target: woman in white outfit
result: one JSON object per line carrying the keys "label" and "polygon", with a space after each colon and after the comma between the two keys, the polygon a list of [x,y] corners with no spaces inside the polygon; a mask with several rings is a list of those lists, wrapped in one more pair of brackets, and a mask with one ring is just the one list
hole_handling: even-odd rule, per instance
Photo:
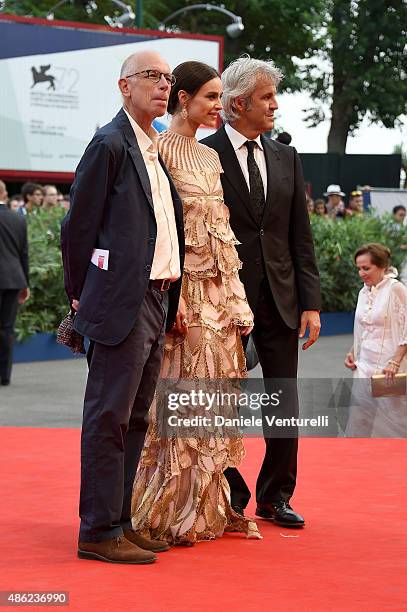
{"label": "woman in white outfit", "polygon": [[407,396],[372,398],[371,375],[382,373],[391,381],[398,372],[407,372],[407,288],[397,280],[397,269],[390,267],[390,250],[381,244],[371,243],[360,247],[355,255],[355,262],[364,285],[359,294],[355,316],[354,333],[354,345],[346,356],[345,366],[354,371],[354,379],[348,425],[345,434],[351,437],[407,437]]}

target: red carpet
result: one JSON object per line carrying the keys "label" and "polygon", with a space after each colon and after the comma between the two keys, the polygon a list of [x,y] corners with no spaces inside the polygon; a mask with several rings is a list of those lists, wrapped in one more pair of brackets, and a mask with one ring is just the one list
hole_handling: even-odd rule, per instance
{"label": "red carpet", "polygon": [[[263,541],[248,541],[242,536],[233,533],[215,542],[201,543],[190,549],[177,548],[160,555],[158,563],[151,566],[120,566],[76,559],[79,434],[79,430],[2,428],[0,432],[0,445],[2,477],[1,496],[1,555],[0,590],[37,591],[70,591],[70,610],[110,611],[137,610],[155,611],[169,609],[179,612],[190,610],[234,611],[281,610],[285,612],[342,610],[382,611],[407,609],[407,567],[406,506],[407,444],[402,440],[305,439],[300,442],[300,474],[294,506],[306,516],[307,527],[300,531],[283,529],[259,520]],[[263,448],[262,440],[247,440],[248,455],[243,470],[252,487]]]}

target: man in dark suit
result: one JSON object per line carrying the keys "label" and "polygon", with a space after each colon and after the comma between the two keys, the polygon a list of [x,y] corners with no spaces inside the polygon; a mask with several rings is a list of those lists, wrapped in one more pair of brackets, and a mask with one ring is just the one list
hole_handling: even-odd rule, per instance
{"label": "man in dark suit", "polygon": [[11,211],[7,207],[7,192],[5,183],[0,180],[0,384],[5,386],[10,384],[12,365],[12,352],[14,336],[14,326],[19,303],[24,303],[29,297],[28,280],[29,274],[27,234],[26,224],[24,218]]}
{"label": "man in dark suit", "polygon": [[151,403],[160,369],[165,329],[172,327],[178,307],[184,250],[182,205],[171,180],[157,152],[155,141],[157,133],[151,126],[153,119],[164,114],[174,78],[167,63],[157,52],[145,51],[130,56],[123,64],[119,84],[124,106],[110,123],[98,130],[79,163],[71,193],[71,208],[63,223],[62,240],[66,291],[76,314],[74,328],[91,339],[88,380],[85,394],[82,431],[79,557],[118,563],[151,563],[156,559],[155,552],[169,549],[167,543],[141,538],[131,527],[131,501],[133,482],[147,427],[146,417]]}
{"label": "man in dark suit", "polygon": [[[254,317],[253,339],[258,353],[267,391],[276,392],[273,380],[284,386],[285,392],[281,397],[280,411],[290,417],[299,414],[296,386],[298,351],[298,336],[303,337],[308,326],[310,334],[302,349],[307,349],[317,339],[319,332],[320,287],[305,199],[305,192],[300,160],[294,148],[266,139],[262,134],[274,127],[274,111],[278,108],[275,91],[282,76],[273,63],[249,58],[240,58],[231,64],[222,75],[223,91],[223,116],[227,124],[202,141],[217,151],[224,171],[222,178],[225,201],[230,211],[231,226],[241,244],[237,248],[243,264],[241,276]],[[298,441],[295,428],[293,437],[279,437],[275,432],[266,432],[266,452],[256,485],[257,515],[275,521],[278,525],[298,527],[304,525],[304,519],[292,509],[289,503],[296,483]],[[250,497],[250,491],[237,469],[229,468],[225,473],[231,487],[232,504],[239,513],[244,510]]]}

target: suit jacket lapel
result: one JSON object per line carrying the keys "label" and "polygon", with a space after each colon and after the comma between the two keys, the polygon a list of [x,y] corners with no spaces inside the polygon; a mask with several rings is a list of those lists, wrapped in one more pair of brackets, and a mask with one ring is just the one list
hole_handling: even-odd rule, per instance
{"label": "suit jacket lapel", "polygon": [[153,211],[154,211],[150,182],[144,160],[138,145],[129,148],[129,152],[139,176],[141,184],[149,204]]}
{"label": "suit jacket lapel", "polygon": [[149,178],[143,157],[141,152],[133,129],[130,124],[126,115],[122,108],[116,117],[119,122],[129,146],[129,152],[137,172],[139,176],[142,187],[148,202],[152,210],[154,211],[151,189]]}
{"label": "suit jacket lapel", "polygon": [[270,213],[276,200],[275,194],[276,192],[276,185],[282,176],[281,160],[280,157],[279,152],[273,141],[261,135],[262,146],[263,145],[266,162],[267,172],[267,194],[265,208],[263,214],[263,222]]}
{"label": "suit jacket lapel", "polygon": [[219,141],[219,146],[218,150],[222,167],[224,171],[225,177],[231,184],[237,195],[244,205],[255,222],[258,223],[255,213],[250,203],[250,195],[249,190],[234,149],[223,126],[216,134]]}

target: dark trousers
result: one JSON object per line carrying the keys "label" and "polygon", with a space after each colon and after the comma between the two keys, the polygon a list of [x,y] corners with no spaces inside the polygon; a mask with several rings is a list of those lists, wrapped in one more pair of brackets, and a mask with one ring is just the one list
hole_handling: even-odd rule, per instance
{"label": "dark trousers", "polygon": [[[258,302],[255,312],[253,338],[262,368],[266,391],[270,393],[275,392],[277,387],[283,389],[281,405],[274,413],[278,417],[287,417],[298,416],[298,400],[296,384],[298,357],[298,330],[289,328],[280,316],[268,283],[263,281],[260,290]],[[259,506],[282,500],[288,501],[293,494],[296,484],[298,437],[278,437],[278,431],[265,432],[265,456],[256,482],[256,499]],[[250,492],[242,476],[236,468],[229,468],[224,472],[231,488],[231,505],[245,508],[250,498]]]}
{"label": "dark trousers", "polygon": [[88,378],[84,402],[81,448],[80,541],[87,542],[103,541],[121,535],[124,530],[131,528],[131,501],[133,484],[148,425],[147,415],[152,401],[161,366],[166,316],[168,309],[168,293],[149,287],[132,331],[126,339],[116,346],[108,346],[98,343],[92,343]]}
{"label": "dark trousers", "polygon": [[0,379],[2,383],[6,383],[10,381],[11,376],[12,364],[14,334],[14,327],[18,309],[18,302],[19,290],[10,289],[0,289]]}

